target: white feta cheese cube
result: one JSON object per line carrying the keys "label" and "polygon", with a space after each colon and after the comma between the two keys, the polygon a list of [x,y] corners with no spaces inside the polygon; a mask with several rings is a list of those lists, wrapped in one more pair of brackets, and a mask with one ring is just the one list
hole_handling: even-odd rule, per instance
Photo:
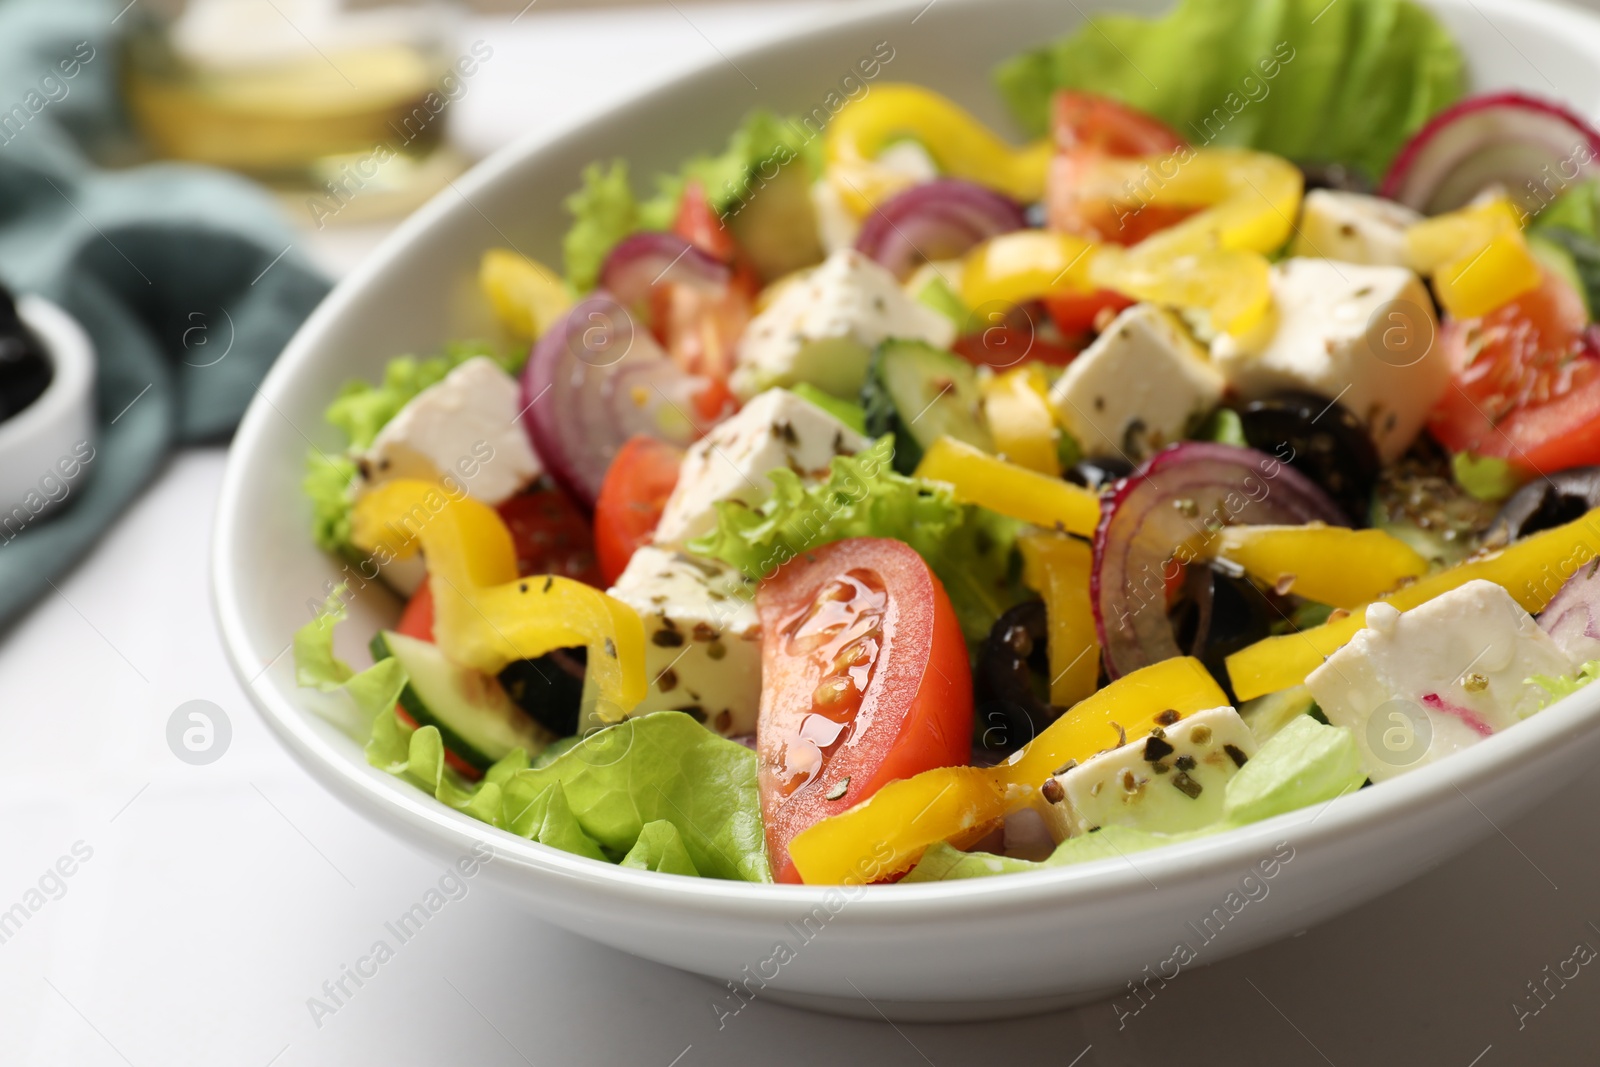
{"label": "white feta cheese cube", "polygon": [[788,468],[803,476],[824,475],[833,456],[855,454],[870,445],[870,441],[821,409],[785,389],[773,389],[756,397],[688,450],[681,465],[678,481],[666,504],[654,538],[661,544],[681,544],[716,527],[716,502],[736,499],[753,508],[771,496],[772,484],[766,475],[774,469]]}
{"label": "white feta cheese cube", "polygon": [[1253,734],[1235,710],[1226,706],[1194,713],[1150,735],[1067,768],[1046,782],[1034,810],[1041,811],[1056,841],[1114,824],[1162,834],[1182,832],[1209,826],[1222,817],[1227,783],[1258,749]]}
{"label": "white feta cheese cube", "polygon": [[631,714],[638,715],[660,710],[686,710],[722,736],[754,734],[761,689],[761,649],[759,619],[754,603],[755,584],[721,562],[646,545],[637,550],[609,594],[636,609],[645,625],[647,690],[645,698]]}
{"label": "white feta cheese cube", "polygon": [[730,388],[743,400],[772,387],[806,382],[837,396],[855,395],[863,383],[870,354],[879,343],[888,338],[921,340],[945,348],[955,339],[955,325],[947,318],[909,297],[887,269],[852,249],[836,251],[804,278],[782,288],[772,303],[748,324],[740,340]]}
{"label": "white feta cheese cube", "polygon": [[1075,438],[1085,455],[1139,458],[1181,438],[1188,427],[1217,404],[1224,390],[1224,379],[1176,317],[1153,304],[1138,304],[1123,311],[1068,367],[1050,393],[1059,420]]}
{"label": "white feta cheese cube", "polygon": [[1451,373],[1443,347],[1436,343],[1438,328],[1430,296],[1415,273],[1402,267],[1369,266],[1297,257],[1272,268],[1273,308],[1259,326],[1243,336],[1221,334],[1212,343],[1212,359],[1234,389],[1248,399],[1284,390],[1304,390],[1338,401],[1366,424],[1385,463],[1394,461],[1406,450],[1423,426],[1428,413],[1446,389]]}
{"label": "white feta cheese cube", "polygon": [[448,476],[480,502],[495,506],[522,490],[542,474],[542,465],[529,442],[520,418],[520,390],[517,382],[488,357],[477,357],[460,364],[440,381],[417,394],[381,429],[370,446],[356,457],[363,490],[400,477],[434,481]]}
{"label": "white feta cheese cube", "polygon": [[1355,264],[1399,267],[1408,265],[1405,230],[1423,217],[1410,208],[1391,200],[1352,192],[1318,189],[1306,194],[1291,249],[1291,256],[1320,258]]}
{"label": "white feta cheese cube", "polygon": [[1536,712],[1546,698],[1542,690],[1525,682],[1532,674],[1561,675],[1573,669],[1569,658],[1500,585],[1476,579],[1404,613],[1382,602],[1367,607],[1366,627],[1308,676],[1307,685],[1331,724],[1352,729],[1368,775],[1377,782],[1449,755]]}

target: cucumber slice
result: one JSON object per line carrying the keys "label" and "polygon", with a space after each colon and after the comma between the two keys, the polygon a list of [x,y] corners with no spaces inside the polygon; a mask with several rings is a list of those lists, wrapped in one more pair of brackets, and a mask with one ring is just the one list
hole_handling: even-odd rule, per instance
{"label": "cucumber slice", "polygon": [[982,396],[975,367],[956,355],[922,342],[888,339],[875,350],[862,393],[869,437],[891,432],[895,438],[894,469],[909,475],[920,461],[925,449],[941,436],[949,436],[992,453],[993,441],[982,419]]}
{"label": "cucumber slice", "polygon": [[513,703],[497,680],[474,670],[450,662],[433,643],[382,630],[372,640],[370,648],[375,659],[397,658],[409,678],[398,703],[418,724],[438,727],[444,746],[481,771],[521,746],[532,758],[554,738]]}
{"label": "cucumber slice", "polygon": [[1594,308],[1590,306],[1589,292],[1575,256],[1568,247],[1540,235],[1530,233],[1525,236],[1529,250],[1540,263],[1566,281],[1584,302],[1586,312],[1593,318]]}

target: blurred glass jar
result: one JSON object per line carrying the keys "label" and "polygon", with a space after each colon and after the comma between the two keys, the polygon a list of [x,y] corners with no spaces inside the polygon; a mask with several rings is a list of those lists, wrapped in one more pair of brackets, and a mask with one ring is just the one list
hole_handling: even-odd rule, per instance
{"label": "blurred glass jar", "polygon": [[123,87],[127,105],[140,132],[158,156],[232,168],[288,194],[323,194],[330,207],[321,218],[313,205],[313,221],[367,219],[414,207],[461,169],[462,161],[444,147],[449,105],[461,92],[455,50],[457,11],[450,3],[340,0],[155,0],[133,9],[141,14],[124,39]]}

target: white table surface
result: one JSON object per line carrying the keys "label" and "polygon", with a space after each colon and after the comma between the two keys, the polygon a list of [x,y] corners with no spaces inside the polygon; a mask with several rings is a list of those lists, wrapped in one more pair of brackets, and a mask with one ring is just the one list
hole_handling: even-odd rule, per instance
{"label": "white table surface", "polygon": [[[1590,774],[1533,814],[1412,885],[1291,940],[1215,965],[1186,971],[1123,1028],[1109,1003],[1000,1025],[894,1026],[809,1015],[759,1001],[718,1030],[712,984],[590,944],[525,916],[485,886],[473,885],[319,1027],[306,1004],[438,878],[435,867],[341,807],[290,760],[260,722],[225,665],[210,615],[206,560],[223,450],[203,447],[179,454],[91,556],[0,640],[0,913],[24,900],[63,856],[93,851],[66,879],[44,878],[45,901],[20,929],[0,932],[0,1064],[97,1067],[169,1065],[436,1065],[969,1064],[1445,1064],[1453,1067],[1593,1063],[1600,1059],[1600,968],[1585,967],[1537,1013],[1520,1019],[1513,1005],[1536,1006],[1526,986],[1569,958],[1580,941],[1600,949],[1600,777]],[[498,52],[458,115],[457,137],[481,152],[580,103],[598,106],[644,78],[817,17],[821,4],[772,4],[551,15],[481,25]],[[173,758],[165,736],[176,706],[197,698],[220,705],[233,727],[232,743],[217,762],[196,768]],[[359,260],[379,228],[321,233],[311,248],[334,271]]]}

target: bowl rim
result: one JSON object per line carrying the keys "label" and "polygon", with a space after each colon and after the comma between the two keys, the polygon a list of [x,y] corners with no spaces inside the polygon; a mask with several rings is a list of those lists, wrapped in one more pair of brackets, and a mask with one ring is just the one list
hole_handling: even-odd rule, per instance
{"label": "bowl rim", "polygon": [[[300,764],[335,793],[381,823],[396,818],[408,829],[461,852],[483,845],[493,848],[497,866],[515,867],[603,894],[612,901],[745,921],[781,922],[846,890],[836,886],[759,884],[677,876],[601,863],[519,837],[447,807],[420,790],[396,788],[373,768],[345,759],[311,720],[315,713],[274,684],[262,689],[278,659],[262,668],[249,641],[245,607],[232,568],[241,505],[249,491],[243,458],[255,448],[275,410],[271,399],[312,357],[321,335],[417,237],[463,208],[457,205],[521,169],[528,160],[622,114],[635,100],[691,81],[725,61],[715,58],[657,79],[615,106],[579,116],[523,137],[494,153],[402,222],[307,318],[263,380],[233,439],[217,505],[212,552],[212,600],[229,665],[254,705]],[[1182,882],[1232,875],[1265,858],[1275,844],[1292,838],[1299,848],[1318,848],[1365,835],[1384,822],[1462,800],[1477,808],[1463,786],[1492,786],[1600,725],[1599,684],[1562,699],[1516,727],[1412,772],[1328,802],[1206,837],[1127,856],[991,878],[879,886],[855,895],[833,920],[850,924],[892,925],[963,916],[978,906],[1024,912],[1083,905]],[[1508,14],[1591,40],[1600,55],[1600,16],[1545,0],[1430,0],[1430,6]],[[874,0],[822,19],[807,30],[732,51],[731,58],[758,62],[765,53],[786,51],[850,26],[927,9],[926,0]],[[943,0],[951,6],[976,7],[985,0]]]}
{"label": "bowl rim", "polygon": [[88,400],[95,380],[95,351],[93,343],[80,323],[59,305],[39,295],[30,293],[19,296],[15,302],[18,318],[39,342],[51,364],[52,376],[44,391],[28,405],[10,417],[0,421],[0,462],[4,462],[8,452],[25,448],[36,439],[54,432],[63,423],[72,420]]}

